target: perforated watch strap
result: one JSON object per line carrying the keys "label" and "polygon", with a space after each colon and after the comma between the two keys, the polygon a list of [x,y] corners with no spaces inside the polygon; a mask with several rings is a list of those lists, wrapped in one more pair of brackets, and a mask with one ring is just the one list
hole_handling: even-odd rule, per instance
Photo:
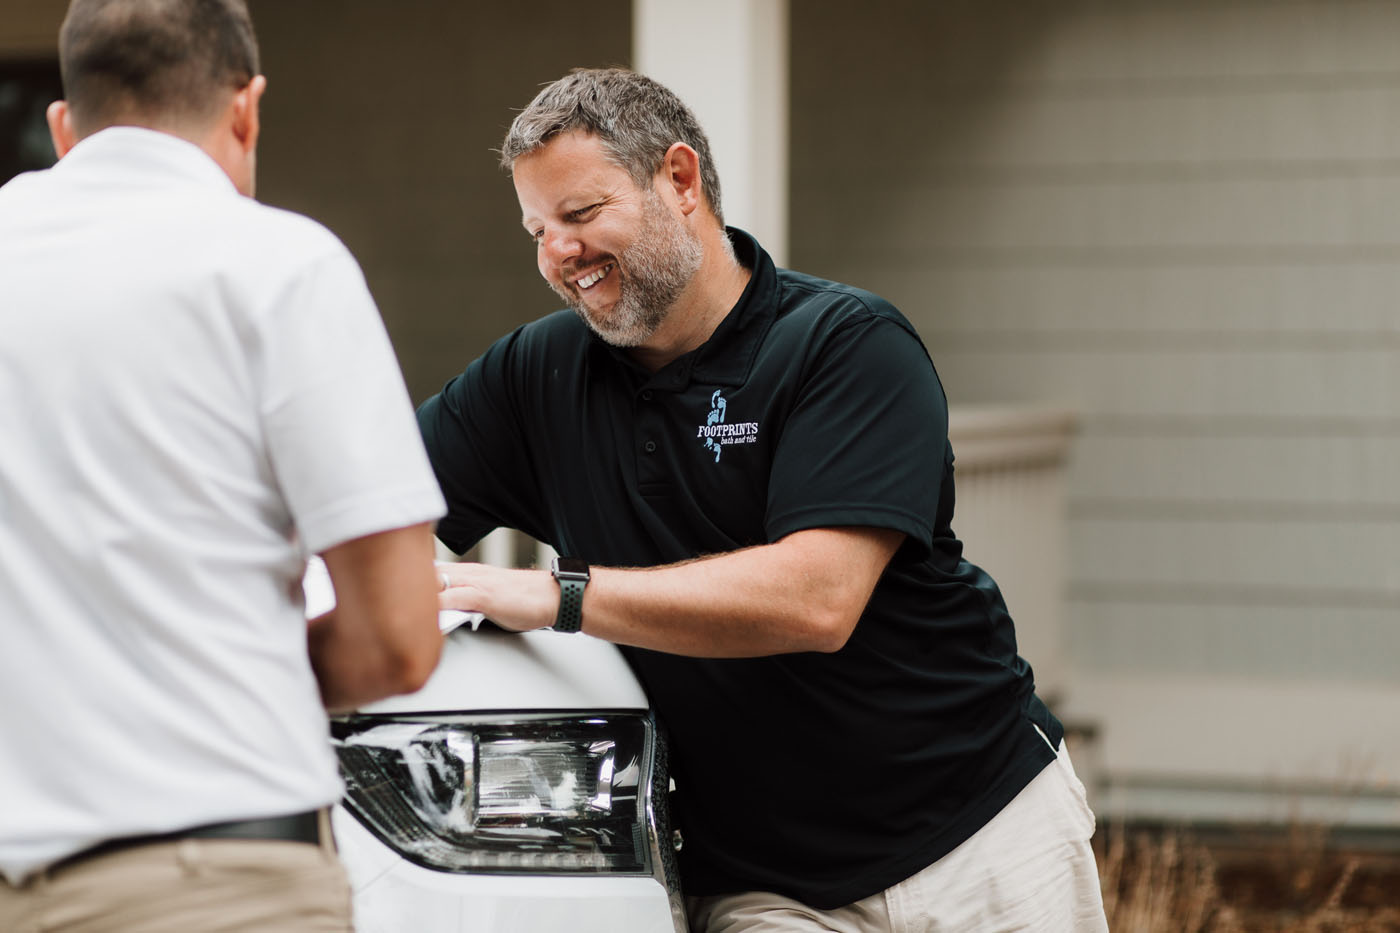
{"label": "perforated watch strap", "polygon": [[558,612],[552,628],[557,631],[570,633],[579,631],[581,627],[581,607],[586,582],[581,580],[557,577],[560,588],[560,602]]}

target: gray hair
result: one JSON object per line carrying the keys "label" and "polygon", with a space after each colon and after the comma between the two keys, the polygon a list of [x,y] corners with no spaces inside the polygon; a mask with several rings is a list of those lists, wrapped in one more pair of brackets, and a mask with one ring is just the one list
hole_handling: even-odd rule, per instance
{"label": "gray hair", "polygon": [[723,224],[719,179],[706,135],[690,109],[671,91],[648,77],[626,69],[577,69],[544,88],[514,120],[501,147],[501,166],[509,172],[518,158],[540,148],[557,136],[577,129],[599,138],[608,154],[639,187],[648,187],[671,146],[678,141],[690,146],[699,157],[702,190],[714,215]]}

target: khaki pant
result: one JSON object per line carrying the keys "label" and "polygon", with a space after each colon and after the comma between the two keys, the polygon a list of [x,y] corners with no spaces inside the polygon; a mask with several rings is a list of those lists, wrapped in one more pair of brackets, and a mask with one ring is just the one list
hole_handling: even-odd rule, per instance
{"label": "khaki pant", "polygon": [[952,852],[900,884],[844,907],[823,912],[772,892],[753,892],[686,898],[693,933],[970,933],[1108,933],[1096,865],[1089,842],[1096,822],[1062,743],[1055,760],[991,821]]}
{"label": "khaki pant", "polygon": [[131,848],[73,862],[33,876],[17,888],[0,879],[0,932],[9,933],[269,933],[317,931],[348,933],[353,930],[348,881],[336,855],[324,812],[321,847],[297,842],[226,839],[190,839]]}

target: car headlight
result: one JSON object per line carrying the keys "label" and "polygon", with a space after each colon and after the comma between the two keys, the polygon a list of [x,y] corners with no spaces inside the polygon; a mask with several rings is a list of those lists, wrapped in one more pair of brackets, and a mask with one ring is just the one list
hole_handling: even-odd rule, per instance
{"label": "car headlight", "polygon": [[677,891],[668,838],[663,855],[665,807],[654,807],[658,776],[665,794],[665,777],[658,774],[655,724],[646,715],[621,713],[592,716],[545,714],[352,716],[332,722],[332,738],[346,786],[345,808],[382,841],[416,864],[446,872],[612,873],[656,875],[669,890]]}

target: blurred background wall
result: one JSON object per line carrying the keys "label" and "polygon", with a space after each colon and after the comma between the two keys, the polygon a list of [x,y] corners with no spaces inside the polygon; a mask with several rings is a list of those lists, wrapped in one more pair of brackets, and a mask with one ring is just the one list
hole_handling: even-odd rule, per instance
{"label": "blurred background wall", "polygon": [[514,114],[546,83],[573,67],[628,64],[631,46],[629,1],[603,0],[586,8],[556,0],[518,4],[361,0],[252,0],[251,7],[269,80],[260,157],[260,198],[313,216],[330,226],[360,259],[395,343],[415,402],[435,392],[496,337],[559,306],[540,278],[509,179],[497,166],[496,150]]}
{"label": "blurred background wall", "polygon": [[[1103,812],[1201,820],[1312,817],[1373,827],[1400,826],[1400,3],[1339,0],[865,2],[793,0],[782,32],[786,173],[789,264],[881,292],[902,308],[925,337],[955,409],[981,403],[1063,406],[1079,413],[1080,430],[1069,467],[1062,713],[1097,730],[1098,804]],[[270,83],[260,157],[260,197],[320,218],[356,252],[382,308],[415,401],[428,396],[499,334],[556,306],[536,273],[509,183],[492,154],[514,112],[545,82],[576,66],[632,62],[633,3],[504,5],[421,0],[251,0]],[[50,58],[63,0],[7,0],[0,21],[0,66]],[[705,37],[716,75],[732,67],[740,44]],[[690,47],[683,29],[647,39],[653,57]]]}
{"label": "blurred background wall", "polygon": [[1070,469],[1066,649],[1073,674],[1066,712],[1101,722],[1109,807],[1220,818],[1297,813],[1400,823],[1395,791],[1400,784],[1400,139],[1400,5],[1392,2],[884,2],[853,8],[832,0],[792,4],[792,261],[795,266],[882,291],[916,320],[954,403],[1053,399],[1079,410],[1082,428]]}

